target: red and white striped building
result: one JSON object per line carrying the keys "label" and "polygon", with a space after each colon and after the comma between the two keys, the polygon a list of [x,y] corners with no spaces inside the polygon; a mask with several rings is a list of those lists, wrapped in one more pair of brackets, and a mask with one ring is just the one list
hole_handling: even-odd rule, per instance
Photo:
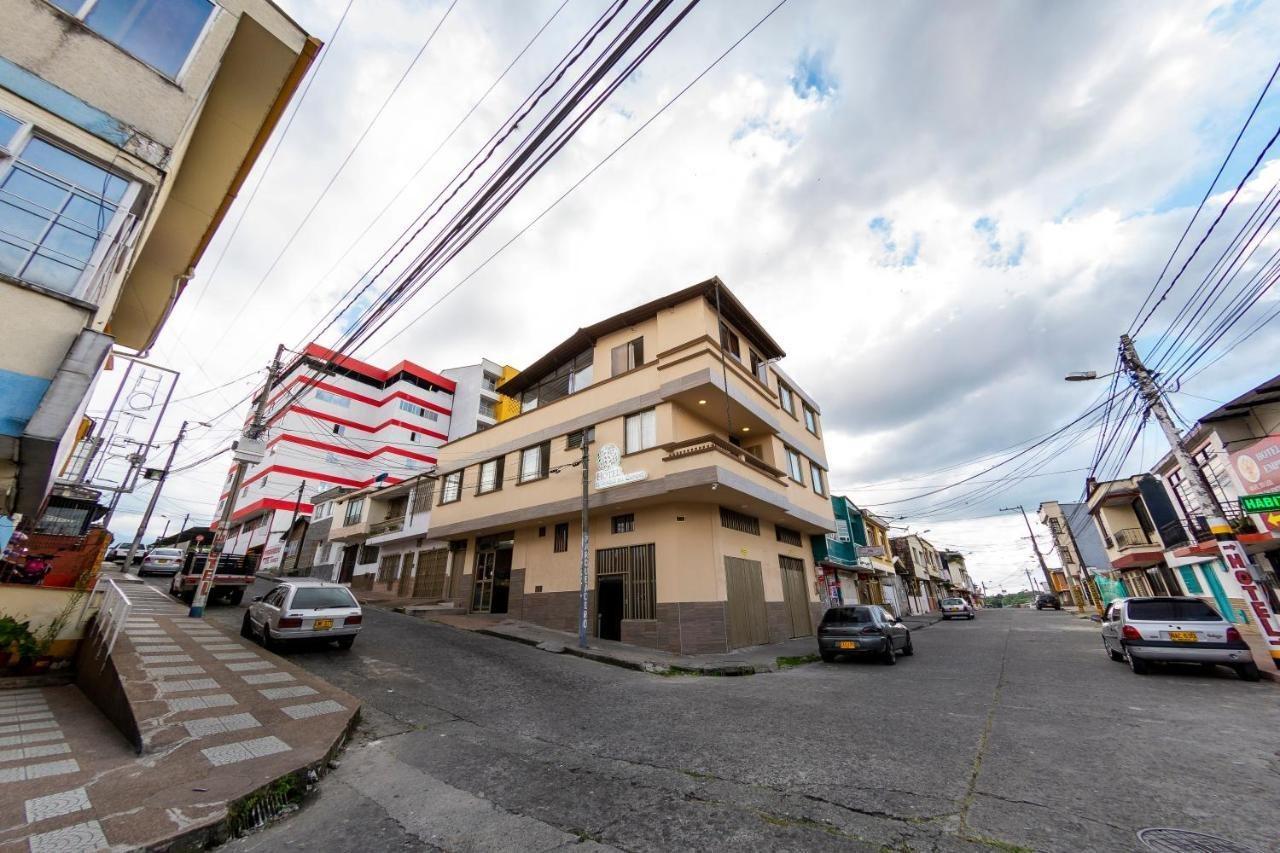
{"label": "red and white striped building", "polygon": [[[227,552],[261,554],[261,568],[269,569],[278,564],[282,548],[280,536],[289,526],[296,508],[300,516],[311,515],[310,497],[337,486],[358,489],[380,480],[390,485],[434,467],[437,448],[453,434],[468,433],[492,420],[476,410],[457,414],[453,408],[459,382],[405,360],[386,370],[333,352],[313,342],[287,367],[270,391],[265,459],[247,469],[235,506],[226,547]],[[215,517],[219,517],[228,494],[222,493]],[[477,397],[462,388],[464,401]],[[299,387],[310,381],[310,386],[298,397]],[[318,369],[326,372],[319,381],[314,381]],[[230,470],[224,488],[230,484]]]}

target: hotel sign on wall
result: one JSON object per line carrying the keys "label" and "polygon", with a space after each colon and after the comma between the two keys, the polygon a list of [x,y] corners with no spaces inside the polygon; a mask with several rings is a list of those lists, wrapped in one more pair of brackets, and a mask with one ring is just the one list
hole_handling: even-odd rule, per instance
{"label": "hotel sign on wall", "polygon": [[624,472],[621,466],[622,454],[617,445],[610,443],[602,446],[597,454],[597,467],[595,484],[597,489],[601,490],[646,479],[647,475],[645,471]]}
{"label": "hotel sign on wall", "polygon": [[[1280,531],[1280,505],[1267,505],[1266,499],[1280,497],[1280,436],[1269,436],[1230,454],[1231,464],[1243,489],[1248,495],[1240,498],[1241,508],[1246,512],[1256,514],[1262,521],[1266,530]],[[1246,501],[1261,507],[1251,509]]]}

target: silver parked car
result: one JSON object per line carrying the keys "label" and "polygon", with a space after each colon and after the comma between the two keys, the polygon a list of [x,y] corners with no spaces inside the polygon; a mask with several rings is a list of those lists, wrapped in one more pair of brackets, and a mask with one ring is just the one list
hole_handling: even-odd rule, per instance
{"label": "silver parked car", "polygon": [[139,570],[139,575],[158,574],[174,574],[181,569],[185,555],[185,550],[178,548],[155,548],[147,552],[142,558]]}
{"label": "silver parked car", "polygon": [[1249,649],[1235,626],[1223,619],[1213,607],[1196,597],[1142,597],[1116,600],[1110,604],[1101,620],[1103,646],[1113,661],[1128,663],[1135,674],[1147,674],[1153,662],[1198,663],[1205,666],[1225,665],[1233,668],[1245,681],[1259,681],[1260,675]]}
{"label": "silver parked car", "polygon": [[350,591],[341,584],[303,579],[282,582],[263,596],[256,597],[244,615],[241,630],[242,637],[259,640],[267,649],[288,641],[307,639],[336,640],[340,648],[351,648],[361,628],[362,610]]}
{"label": "silver parked car", "polygon": [[970,620],[975,619],[975,613],[972,607],[967,601],[962,598],[956,597],[943,598],[939,603],[940,608],[944,620],[949,620],[953,618],[966,618]]}

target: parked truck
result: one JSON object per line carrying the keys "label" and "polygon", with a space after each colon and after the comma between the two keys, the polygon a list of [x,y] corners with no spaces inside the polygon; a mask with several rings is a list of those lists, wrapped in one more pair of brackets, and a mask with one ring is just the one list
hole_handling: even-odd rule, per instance
{"label": "parked truck", "polygon": [[[209,595],[209,600],[222,599],[233,605],[239,604],[242,600],[246,589],[254,582],[257,560],[253,557],[225,553],[220,556],[215,572],[214,582]],[[183,567],[173,578],[169,589],[170,594],[189,604],[193,601],[198,584],[206,564],[206,554],[193,552],[187,554]]]}

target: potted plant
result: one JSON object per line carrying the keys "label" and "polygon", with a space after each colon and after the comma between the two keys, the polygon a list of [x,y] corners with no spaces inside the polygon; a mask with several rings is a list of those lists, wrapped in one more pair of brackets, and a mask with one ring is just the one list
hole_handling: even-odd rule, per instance
{"label": "potted plant", "polygon": [[[25,670],[33,666],[42,651],[40,640],[29,630],[29,622],[20,622],[11,616],[0,615],[0,650],[5,656],[5,668],[12,671]],[[48,664],[47,660],[43,668],[47,669]]]}

